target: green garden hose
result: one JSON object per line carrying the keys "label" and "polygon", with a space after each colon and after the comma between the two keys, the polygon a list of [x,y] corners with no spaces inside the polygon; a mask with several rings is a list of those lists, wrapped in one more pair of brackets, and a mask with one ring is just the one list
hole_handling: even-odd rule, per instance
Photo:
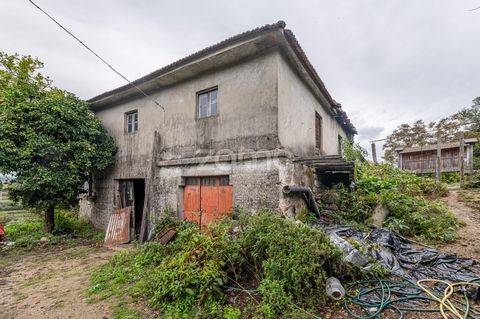
{"label": "green garden hose", "polygon": [[[480,281],[480,278],[473,281],[451,284],[447,282],[435,280],[426,280],[420,281],[416,284],[405,280],[400,281],[379,279],[357,282],[349,286],[349,290],[354,290],[355,294],[348,294],[344,300],[344,308],[350,316],[356,319],[380,319],[383,312],[390,309],[398,313],[399,318],[404,318],[405,312],[437,312],[441,314],[443,318],[448,318],[445,313],[445,309],[459,319],[479,318],[480,313],[480,309],[472,306],[465,290],[463,293],[464,297],[464,302],[452,297],[455,287],[468,285],[473,286],[480,286],[475,282]],[[429,282],[435,284],[442,284],[447,287],[441,293],[430,290],[421,284],[425,282]],[[439,308],[430,308],[432,301],[439,304]],[[360,310],[361,315],[354,311],[353,307]],[[413,302],[417,305],[412,306]],[[423,303],[424,307],[420,307]]]}

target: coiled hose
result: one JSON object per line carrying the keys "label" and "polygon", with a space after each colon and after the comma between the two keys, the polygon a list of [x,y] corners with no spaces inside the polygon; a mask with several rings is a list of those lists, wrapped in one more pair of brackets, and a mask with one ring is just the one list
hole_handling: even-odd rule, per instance
{"label": "coiled hose", "polygon": [[[400,281],[379,279],[357,282],[350,286],[350,290],[354,289],[357,292],[353,294],[348,294],[344,301],[344,308],[351,317],[358,319],[368,319],[379,318],[384,311],[390,309],[398,313],[399,318],[403,318],[406,312],[439,312],[444,319],[450,319],[446,313],[450,313],[457,319],[480,318],[480,309],[472,306],[465,290],[463,290],[464,301],[459,300],[453,296],[456,287],[463,287],[467,286],[480,287],[480,278],[469,282],[449,283],[445,281],[432,279],[419,280],[416,284],[405,280]],[[437,285],[441,284],[447,287],[442,290],[436,287],[428,288],[423,284],[429,283]],[[435,308],[431,308],[432,302],[438,303],[439,307]],[[354,311],[353,307],[364,314],[359,316],[358,311]]]}

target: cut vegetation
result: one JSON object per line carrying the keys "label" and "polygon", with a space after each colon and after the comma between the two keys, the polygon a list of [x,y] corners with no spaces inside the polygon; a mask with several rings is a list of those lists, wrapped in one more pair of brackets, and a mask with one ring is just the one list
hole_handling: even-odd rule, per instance
{"label": "cut vegetation", "polygon": [[359,274],[357,269],[343,261],[341,251],[334,247],[324,232],[283,218],[274,213],[260,212],[254,216],[242,216],[239,221],[224,221],[202,233],[196,224],[186,222],[164,221],[176,225],[178,234],[172,242],[166,245],[156,242],[151,242],[133,252],[122,252],[92,274],[92,287],[87,291],[94,301],[114,296],[126,303],[145,301],[164,318],[310,318],[309,312],[318,313],[326,303],[325,283],[328,276],[335,276],[348,281]]}
{"label": "cut vegetation", "polygon": [[456,237],[456,231],[462,224],[447,208],[440,199],[448,194],[448,189],[444,183],[437,184],[434,179],[427,177],[420,177],[408,172],[399,169],[390,164],[373,165],[371,162],[357,162],[356,169],[356,191],[350,192],[340,185],[336,189],[325,191],[338,197],[338,208],[332,211],[327,205],[323,205],[323,213],[340,222],[363,228],[372,226],[374,211],[381,204],[386,211],[386,219],[382,226],[400,234],[427,243],[439,243],[453,241]]}

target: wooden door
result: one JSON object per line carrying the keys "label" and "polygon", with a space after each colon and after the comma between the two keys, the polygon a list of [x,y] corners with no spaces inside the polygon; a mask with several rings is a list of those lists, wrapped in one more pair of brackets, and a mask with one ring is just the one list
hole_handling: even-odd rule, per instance
{"label": "wooden door", "polygon": [[233,190],[229,182],[228,176],[221,176],[218,177],[187,178],[184,193],[184,217],[188,220],[193,221],[203,226],[220,219],[225,215],[229,216],[232,214],[233,204]]}
{"label": "wooden door", "polygon": [[193,221],[200,224],[200,214],[201,210],[200,205],[200,178],[193,177],[191,178],[186,178],[186,184],[184,188],[184,217],[186,220]]}

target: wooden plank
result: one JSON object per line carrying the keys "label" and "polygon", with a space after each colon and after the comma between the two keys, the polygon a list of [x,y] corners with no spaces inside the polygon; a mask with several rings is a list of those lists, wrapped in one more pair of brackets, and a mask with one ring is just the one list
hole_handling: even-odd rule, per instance
{"label": "wooden plank", "polygon": [[437,142],[435,168],[435,176],[436,182],[438,185],[441,181],[441,140],[440,133],[437,133]]}
{"label": "wooden plank", "polygon": [[186,185],[184,188],[184,219],[195,222],[200,224],[200,213],[201,209],[200,204],[200,185]]}

